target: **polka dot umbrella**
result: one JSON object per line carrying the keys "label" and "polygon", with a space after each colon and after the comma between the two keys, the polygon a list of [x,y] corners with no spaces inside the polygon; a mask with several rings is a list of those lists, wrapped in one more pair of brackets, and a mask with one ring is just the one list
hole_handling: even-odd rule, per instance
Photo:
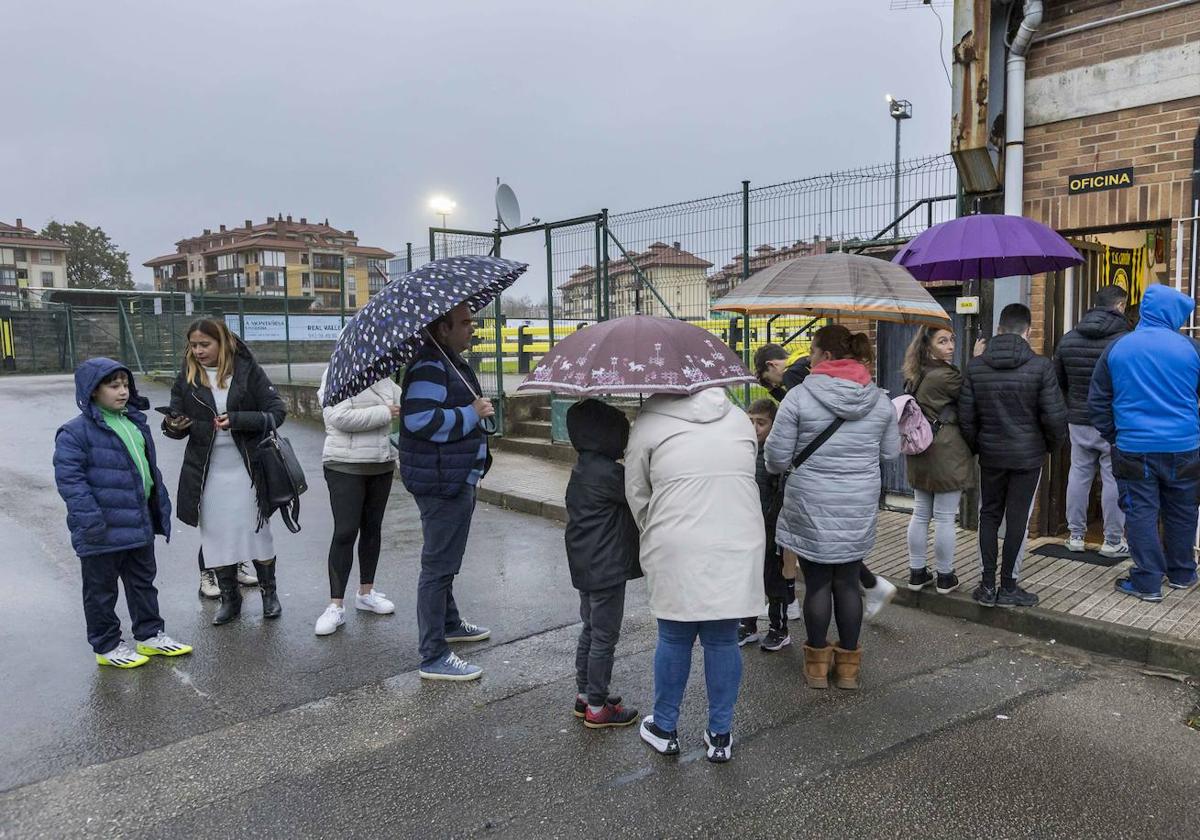
{"label": "polka dot umbrella", "polygon": [[528,268],[527,264],[490,256],[460,256],[436,260],[394,280],[373,296],[345,327],[331,356],[322,405],[331,406],[361,392],[378,381],[396,373],[414,357],[426,339],[425,327],[460,304],[466,303],[473,312],[478,312],[512,284]]}

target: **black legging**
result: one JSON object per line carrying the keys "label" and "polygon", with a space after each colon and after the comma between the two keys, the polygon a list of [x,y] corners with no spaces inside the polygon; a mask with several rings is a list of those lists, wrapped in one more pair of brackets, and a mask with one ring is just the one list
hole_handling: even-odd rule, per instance
{"label": "black legging", "polygon": [[808,646],[821,649],[828,645],[827,634],[831,620],[831,610],[836,620],[839,636],[839,646],[848,650],[857,650],[863,615],[863,604],[859,584],[861,561],[836,564],[820,564],[801,558],[799,562],[805,581],[805,594],[803,604],[803,613]]}
{"label": "black legging", "polygon": [[381,527],[393,479],[393,471],[375,475],[348,474],[325,468],[324,473],[329,492],[334,521],[334,530],[328,556],[328,563],[331,599],[344,599],[353,562],[354,546],[357,538],[360,575],[360,583],[364,585],[374,583],[381,544]]}

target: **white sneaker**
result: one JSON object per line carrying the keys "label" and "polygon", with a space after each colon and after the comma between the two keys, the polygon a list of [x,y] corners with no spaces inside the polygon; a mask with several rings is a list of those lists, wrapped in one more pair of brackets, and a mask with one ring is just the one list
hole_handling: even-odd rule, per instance
{"label": "white sneaker", "polygon": [[129,648],[125,641],[120,641],[117,646],[107,653],[94,655],[99,665],[106,665],[124,669],[135,668],[145,664],[149,661],[147,656],[140,654]]}
{"label": "white sneaker", "polygon": [[387,599],[384,594],[373,589],[366,595],[356,594],[355,601],[355,605],[358,610],[368,611],[382,615],[392,614],[395,610],[395,604]]}
{"label": "white sneaker", "polygon": [[1119,544],[1113,545],[1106,542],[1100,547],[1099,552],[1102,556],[1110,558],[1126,558],[1130,556],[1130,550],[1126,541],[1122,540]]}
{"label": "white sneaker", "polygon": [[331,635],[341,626],[345,623],[344,614],[344,608],[331,603],[325,610],[317,620],[315,626],[315,634],[319,636]]}
{"label": "white sneaker", "polygon": [[136,643],[137,652],[145,656],[161,655],[168,656],[176,656],[188,654],[193,650],[192,646],[175,641],[161,630],[157,635],[149,639],[141,640]]}
{"label": "white sneaker", "polygon": [[1064,543],[1064,547],[1069,551],[1078,553],[1086,551],[1086,545],[1083,537],[1077,537],[1071,536]]}
{"label": "white sneaker", "polygon": [[248,586],[257,586],[259,582],[252,565],[244,561],[237,564],[237,577],[239,585]]}
{"label": "white sneaker", "polygon": [[789,620],[796,621],[800,620],[802,607],[799,598],[790,604],[787,609],[787,616]]}
{"label": "white sneaker", "polygon": [[209,599],[215,599],[219,598],[220,592],[217,582],[214,570],[202,570],[200,573],[200,585],[199,592],[202,597]]}
{"label": "white sneaker", "polygon": [[873,619],[895,596],[897,588],[882,576],[876,575],[876,585],[869,589],[864,589],[864,618]]}

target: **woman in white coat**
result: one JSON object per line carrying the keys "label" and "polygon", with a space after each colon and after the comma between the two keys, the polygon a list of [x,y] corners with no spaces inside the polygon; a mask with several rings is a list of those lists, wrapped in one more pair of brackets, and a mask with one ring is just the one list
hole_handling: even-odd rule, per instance
{"label": "woman in white coat", "polygon": [[[385,378],[358,394],[335,405],[322,409],[326,432],[322,461],[334,519],[334,530],[328,556],[331,602],[316,622],[316,635],[331,635],[344,623],[344,598],[353,562],[354,546],[358,543],[360,583],[354,602],[357,610],[381,614],[394,613],[394,604],[373,587],[380,552],[382,523],[392,484],[397,457],[389,439],[392,421],[400,415],[401,388],[392,381]],[[323,397],[326,379],[324,374],[318,396]]]}
{"label": "woman in white coat", "polygon": [[697,636],[703,646],[709,717],[704,737],[709,761],[722,762],[731,758],[733,712],[740,684],[743,659],[737,646],[737,627],[742,616],[759,614],[764,605],[761,558],[765,549],[765,532],[755,475],[757,438],[749,417],[730,402],[723,390],[714,388],[689,396],[656,395],[647,400],[634,423],[626,453],[626,496],[641,533],[640,560],[645,574],[651,611],[658,621],[659,636],[655,657],[655,696],[653,713],[642,720],[641,737],[660,754],[678,755],[677,720],[690,669],[692,649]]}

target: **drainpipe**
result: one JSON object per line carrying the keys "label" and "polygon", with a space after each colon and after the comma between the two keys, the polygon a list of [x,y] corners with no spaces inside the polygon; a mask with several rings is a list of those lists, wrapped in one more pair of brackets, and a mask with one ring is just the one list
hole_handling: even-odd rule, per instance
{"label": "drainpipe", "polygon": [[1038,0],[1024,0],[1023,19],[1010,47],[1006,65],[1005,160],[1004,211],[1006,215],[1023,215],[1023,170],[1024,166],[1025,92],[1026,57],[1035,34],[1042,21],[1044,4]]}
{"label": "drainpipe", "polygon": [[[1026,57],[1037,29],[1041,24],[1044,4],[1038,0],[1024,0],[1022,21],[1009,47],[1006,65],[1005,104],[1004,203],[1004,214],[1015,216],[1023,216],[1023,199]],[[1030,281],[1028,275],[996,279],[993,285],[992,314],[992,333],[994,334],[1003,308],[1010,303],[1030,304]]]}

